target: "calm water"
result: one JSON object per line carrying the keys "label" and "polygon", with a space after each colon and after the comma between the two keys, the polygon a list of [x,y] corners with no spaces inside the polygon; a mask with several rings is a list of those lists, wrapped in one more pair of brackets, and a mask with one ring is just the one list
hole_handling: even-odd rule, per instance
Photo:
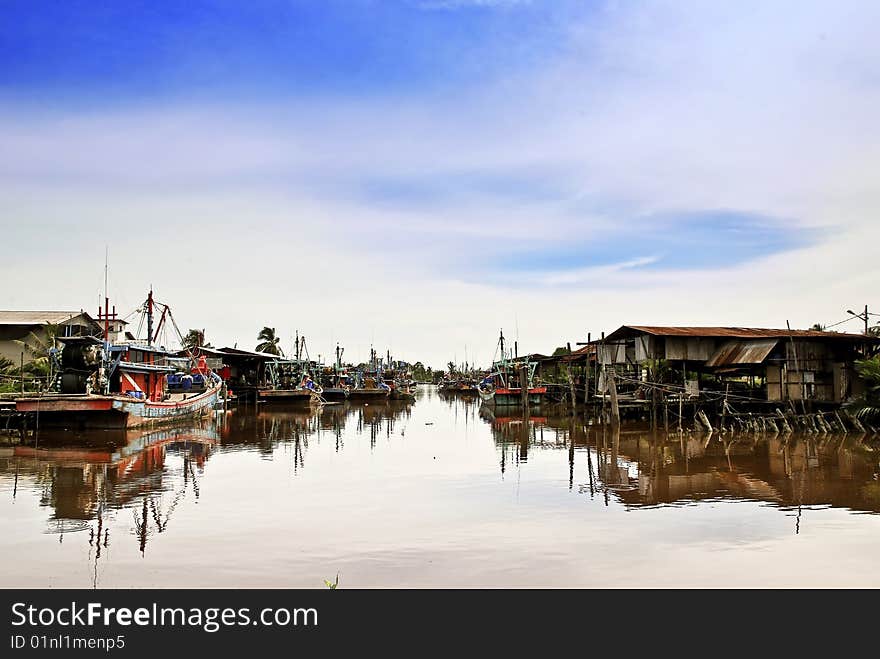
{"label": "calm water", "polygon": [[477,400],[441,398],[432,387],[422,387],[415,405],[331,406],[315,413],[271,408],[241,409],[195,426],[123,435],[105,432],[76,438],[41,435],[39,447],[0,447],[0,556],[4,587],[320,587],[339,573],[340,587],[503,586],[880,586],[880,487],[877,445],[855,436],[769,438],[692,435],[663,437],[625,428],[618,438],[560,416],[503,418],[481,411]]}

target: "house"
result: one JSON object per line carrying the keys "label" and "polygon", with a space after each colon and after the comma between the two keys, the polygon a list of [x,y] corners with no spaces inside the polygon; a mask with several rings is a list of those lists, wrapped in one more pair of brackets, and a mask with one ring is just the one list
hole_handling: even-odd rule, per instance
{"label": "house", "polygon": [[57,327],[57,336],[82,336],[86,335],[99,336],[103,335],[103,326],[84,311],[12,311],[0,311],[0,356],[18,365],[23,356],[25,362],[29,362],[38,357],[46,354],[52,343],[49,330],[53,327]]}
{"label": "house", "polygon": [[805,400],[839,404],[858,392],[860,385],[855,373],[854,364],[856,360],[875,354],[880,344],[880,339],[869,336],[825,331],[730,327],[669,327],[624,325],[596,343],[599,362],[606,367],[614,365],[616,372],[629,373],[632,379],[644,381],[661,379],[683,386],[692,393],[708,389],[719,391],[737,391],[752,398],[773,402]]}

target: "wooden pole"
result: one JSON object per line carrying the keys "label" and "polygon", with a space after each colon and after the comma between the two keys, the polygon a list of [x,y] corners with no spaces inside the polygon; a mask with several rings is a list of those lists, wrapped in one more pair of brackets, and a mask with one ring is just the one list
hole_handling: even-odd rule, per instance
{"label": "wooden pole", "polygon": [[664,412],[664,430],[667,435],[669,431],[669,408],[668,397],[664,392],[663,396]]}
{"label": "wooden pole", "polygon": [[529,405],[528,368],[527,361],[520,366],[520,380],[521,398],[524,414],[528,414]]}
{"label": "wooden pole", "polygon": [[615,372],[612,364],[612,368],[607,370],[608,384],[610,396],[611,412],[611,422],[612,428],[619,428],[620,424],[620,416],[615,378]]}
{"label": "wooden pole", "polygon": [[725,395],[722,406],[721,425],[720,429],[722,433],[725,431],[725,426],[726,416],[728,404],[729,384],[727,384],[725,390]]}
{"label": "wooden pole", "polygon": [[25,392],[25,386],[23,370],[24,360],[24,352],[21,352],[20,357],[20,386],[22,396]]}
{"label": "wooden pole", "polygon": [[[572,362],[570,359],[567,368],[570,392],[571,410],[572,415],[574,415],[576,409],[577,401],[575,393],[575,389],[574,380],[572,372]],[[572,353],[570,343],[567,343],[568,356],[571,357]]]}
{"label": "wooden pole", "polygon": [[586,411],[586,407],[589,401],[589,394],[591,369],[590,352],[591,335],[588,331],[588,335],[586,359],[584,368],[585,374],[585,386],[584,397],[585,413]]}
{"label": "wooden pole", "polygon": [[683,422],[683,407],[684,389],[679,396],[678,429],[680,434],[683,430],[682,424]]}

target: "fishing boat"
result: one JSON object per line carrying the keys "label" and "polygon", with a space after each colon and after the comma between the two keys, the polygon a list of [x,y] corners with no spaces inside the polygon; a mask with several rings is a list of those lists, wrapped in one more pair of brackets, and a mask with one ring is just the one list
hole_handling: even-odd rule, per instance
{"label": "fishing boat", "polygon": [[381,372],[383,380],[390,388],[389,399],[396,400],[415,401],[416,384],[412,377],[412,374],[408,363],[397,360],[392,361],[389,353],[386,361],[387,367],[383,368]]}
{"label": "fishing boat", "polygon": [[524,395],[528,406],[538,406],[542,404],[547,394],[547,387],[538,385],[534,380],[534,376],[537,365],[526,357],[521,360],[512,359],[504,344],[503,330],[499,337],[500,354],[501,358],[493,362],[492,371],[480,381],[477,388],[479,396],[484,404],[496,407],[523,407]]}
{"label": "fishing boat", "polygon": [[345,350],[337,344],[336,349],[336,359],[333,367],[319,367],[319,383],[323,391],[321,395],[327,401],[345,401],[348,397],[348,393],[353,383],[352,379],[348,374],[342,363],[342,356]]}
{"label": "fishing boat", "polygon": [[307,405],[318,404],[322,401],[323,388],[311,378],[308,367],[299,360],[277,359],[267,363],[265,368],[266,378],[266,384],[258,389],[258,397],[261,401],[291,404],[303,404]]}
{"label": "fishing boat", "polygon": [[355,386],[348,391],[348,399],[352,401],[365,402],[386,400],[390,397],[391,389],[375,372],[365,372],[357,375]]}
{"label": "fishing boat", "polygon": [[[64,348],[49,351],[56,375],[43,395],[16,400],[16,411],[36,414],[39,426],[82,430],[142,427],[211,413],[220,399],[223,379],[206,366],[205,361],[179,357],[153,342],[168,320],[176,327],[169,307],[153,299],[152,289],[142,309],[147,318],[148,331],[145,344],[134,340],[123,344],[112,344],[109,340],[109,304],[105,297],[105,313],[98,318],[105,321],[104,336],[57,337]],[[154,311],[162,307],[162,315],[154,332],[153,327]]]}

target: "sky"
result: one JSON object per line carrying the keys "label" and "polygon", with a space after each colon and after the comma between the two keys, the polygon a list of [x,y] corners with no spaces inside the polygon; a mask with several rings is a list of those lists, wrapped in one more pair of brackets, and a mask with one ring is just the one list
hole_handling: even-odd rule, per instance
{"label": "sky", "polygon": [[[121,2],[1,0],[0,16],[0,309],[94,309],[103,298],[105,250],[109,251],[109,297],[124,315],[136,309],[150,288],[170,306],[181,329],[203,328],[212,344],[254,348],[260,327],[273,326],[288,351],[296,332],[306,335],[310,356],[330,357],[338,341],[352,361],[366,360],[371,345],[398,358],[442,367],[448,360],[489,363],[501,328],[522,352],[544,352],[626,324],[803,327],[847,319],[846,310],[877,304],[880,195],[880,57],[874,43],[880,3],[854,1],[709,3],[696,0],[389,0]],[[862,325],[855,319],[835,329],[858,332]]]}

